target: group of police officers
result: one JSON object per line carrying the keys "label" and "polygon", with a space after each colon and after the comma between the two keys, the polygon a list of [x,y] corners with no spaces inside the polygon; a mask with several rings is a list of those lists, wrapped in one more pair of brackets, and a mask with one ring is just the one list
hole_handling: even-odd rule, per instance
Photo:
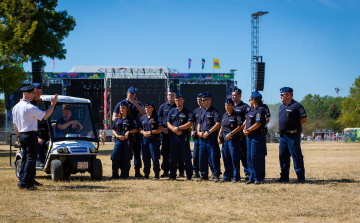
{"label": "group of police officers", "polygon": [[[161,105],[158,111],[152,101],[145,102],[145,107],[141,102],[137,101],[135,88],[130,87],[127,92],[127,98],[116,105],[112,118],[113,122],[112,129],[116,140],[111,158],[112,162],[112,179],[128,179],[133,155],[134,159],[135,177],[149,179],[152,160],[155,176],[153,180],[164,178],[174,180],[178,177],[185,177],[184,170],[186,174],[186,181],[196,177],[198,182],[209,180],[209,167],[212,173],[210,178],[217,182],[231,182],[235,183],[240,181],[240,162],[242,163],[246,184],[261,184],[265,177],[265,158],[267,154],[266,143],[267,125],[270,120],[269,108],[262,101],[262,95],[257,91],[252,92],[249,102],[250,106],[241,100],[242,93],[241,89],[235,88],[232,93],[232,97],[225,100],[225,113],[221,116],[216,108],[211,105],[212,99],[212,93],[198,93],[197,98],[198,107],[193,112],[184,107],[185,99],[181,94],[176,94],[173,89],[169,89],[167,95],[167,102]],[[13,113],[14,128],[23,149],[22,159],[18,187],[32,190],[42,185],[35,180],[35,163],[38,149],[42,150],[48,138],[38,133],[38,121],[50,116],[57,101],[57,94],[51,101],[51,105],[45,113],[36,107],[36,100],[41,96],[41,85],[36,83],[19,89],[23,92],[23,98],[14,106]],[[283,104],[279,107],[279,123],[280,141],[279,145],[280,177],[275,182],[289,182],[290,157],[292,157],[297,178],[296,183],[305,183],[305,171],[303,157],[300,146],[302,125],[307,122],[307,117],[304,107],[298,102],[293,99],[293,89],[289,87],[280,88],[280,97]],[[222,179],[220,161],[222,156],[225,170]],[[191,156],[190,141],[192,136],[194,144],[193,153]],[[139,172],[144,161],[144,176]],[[160,166],[164,173],[160,177]],[[159,162],[162,155],[161,167]],[[39,157],[43,163],[43,157]],[[219,145],[222,145],[221,152]]]}
{"label": "group of police officers", "polygon": [[[167,101],[159,107],[158,112],[153,101],[147,101],[144,105],[136,99],[136,88],[130,87],[127,92],[127,98],[116,105],[113,115],[113,133],[117,139],[111,157],[113,164],[113,173],[111,179],[128,179],[132,156],[130,147],[133,151],[134,157],[135,177],[149,178],[152,160],[155,176],[153,180],[167,178],[171,181],[179,177],[185,177],[184,170],[188,181],[194,178],[199,182],[212,179],[216,182],[231,182],[235,183],[240,181],[240,161],[244,170],[246,184],[261,184],[265,177],[265,157],[267,153],[266,143],[267,125],[270,120],[270,112],[268,106],[262,103],[262,95],[257,91],[252,92],[249,102],[250,106],[241,100],[242,89],[235,88],[231,98],[226,99],[224,105],[226,111],[222,116],[212,104],[212,94],[208,92],[197,94],[197,102],[199,106],[193,112],[184,107],[185,99],[181,94],[176,94],[173,89],[169,89],[167,95]],[[289,182],[290,157],[292,157],[297,178],[296,183],[305,183],[305,172],[303,158],[300,145],[302,125],[307,122],[307,116],[305,110],[301,104],[293,99],[293,89],[289,87],[280,88],[280,97],[283,104],[279,107],[279,131],[280,135],[279,158],[281,171],[280,178],[275,182]],[[220,160],[222,156],[225,170],[222,179]],[[143,155],[144,169],[144,176],[139,172],[142,167],[141,150]],[[194,147],[191,156],[190,141],[193,137]],[[163,172],[160,177],[160,166]],[[209,167],[212,174],[209,178]],[[162,155],[161,167],[159,162]],[[121,168],[121,174],[117,173]],[[138,117],[140,112],[142,118]],[[219,145],[222,145],[221,152]]]}

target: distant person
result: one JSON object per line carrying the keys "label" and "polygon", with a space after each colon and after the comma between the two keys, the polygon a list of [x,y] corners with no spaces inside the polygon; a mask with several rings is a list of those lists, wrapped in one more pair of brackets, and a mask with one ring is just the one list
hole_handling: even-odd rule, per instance
{"label": "distant person", "polygon": [[337,131],[335,135],[336,142],[340,143],[340,135]]}
{"label": "distant person", "polygon": [[105,145],[106,135],[105,130],[104,130],[100,132],[99,137],[101,144],[101,145]]}
{"label": "distant person", "polygon": [[312,132],[312,137],[314,143],[315,141],[316,136],[315,132]]}
{"label": "distant person", "polygon": [[321,141],[324,141],[325,137],[325,133],[323,131],[321,134]]}
{"label": "distant person", "polygon": [[279,107],[279,121],[278,119],[280,135],[279,150],[279,158],[281,171],[280,176],[281,177],[274,182],[289,182],[290,157],[294,158],[293,159],[294,168],[297,176],[295,183],[305,183],[305,173],[304,162],[302,153],[301,148],[301,137],[302,125],[306,123],[308,119],[304,107],[298,102],[293,99],[293,89],[289,87],[285,87],[280,89],[280,97],[283,104]]}
{"label": "distant person", "polygon": [[75,133],[82,129],[84,127],[78,122],[80,121],[72,119],[72,113],[69,107],[65,107],[63,111],[63,117],[62,117],[56,121],[55,137],[61,137],[61,135],[65,136],[67,134]]}

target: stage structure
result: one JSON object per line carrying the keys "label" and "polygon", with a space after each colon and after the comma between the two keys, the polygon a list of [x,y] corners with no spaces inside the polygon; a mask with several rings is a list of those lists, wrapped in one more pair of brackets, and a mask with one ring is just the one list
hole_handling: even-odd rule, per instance
{"label": "stage structure", "polygon": [[[259,56],[259,20],[260,16],[267,14],[269,13],[260,11],[251,15],[251,90],[252,92],[256,90],[263,91],[264,85],[265,67],[265,63],[262,62],[262,56]],[[260,58],[260,63],[259,61]]]}

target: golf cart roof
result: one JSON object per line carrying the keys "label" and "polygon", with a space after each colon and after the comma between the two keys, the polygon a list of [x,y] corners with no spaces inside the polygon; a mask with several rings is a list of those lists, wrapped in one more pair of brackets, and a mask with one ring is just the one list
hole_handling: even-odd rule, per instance
{"label": "golf cart roof", "polygon": [[[82,98],[67,96],[59,95],[58,98],[57,102],[70,103],[90,103],[90,101],[91,100]],[[55,96],[53,95],[43,95],[39,98],[43,101],[45,101],[50,102],[51,98]]]}

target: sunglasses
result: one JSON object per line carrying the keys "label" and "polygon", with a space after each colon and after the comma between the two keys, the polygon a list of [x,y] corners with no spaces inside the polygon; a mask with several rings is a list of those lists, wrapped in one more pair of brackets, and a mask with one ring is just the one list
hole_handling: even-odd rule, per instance
{"label": "sunglasses", "polygon": [[287,96],[287,94],[280,94],[281,97]]}
{"label": "sunglasses", "polygon": [[206,102],[204,101],[208,100],[210,99],[202,99],[202,102]]}

